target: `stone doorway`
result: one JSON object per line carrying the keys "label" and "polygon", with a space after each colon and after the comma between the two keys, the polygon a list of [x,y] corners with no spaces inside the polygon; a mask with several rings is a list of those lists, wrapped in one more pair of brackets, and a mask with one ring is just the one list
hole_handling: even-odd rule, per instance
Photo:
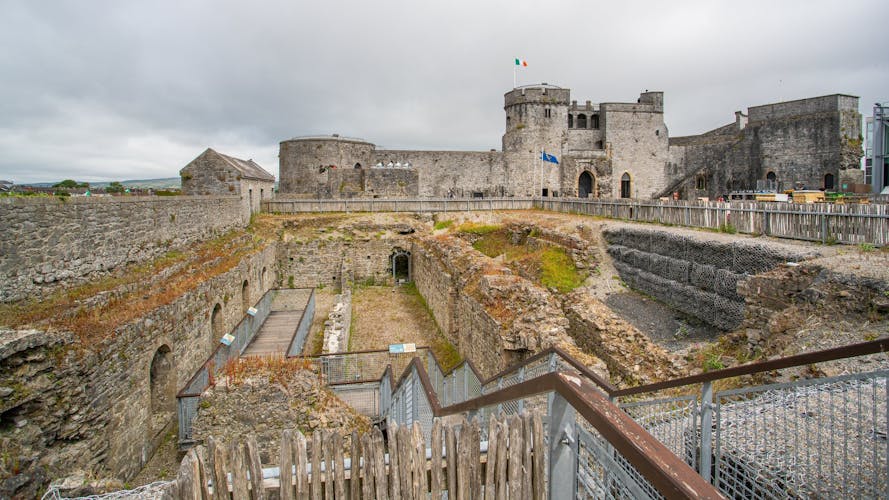
{"label": "stone doorway", "polygon": [[595,180],[592,175],[588,172],[584,170],[579,177],[578,184],[578,198],[587,198],[594,193]]}
{"label": "stone doorway", "polygon": [[412,277],[411,274],[410,252],[399,248],[396,248],[391,255],[390,260],[393,279],[396,284],[406,282],[410,282]]}

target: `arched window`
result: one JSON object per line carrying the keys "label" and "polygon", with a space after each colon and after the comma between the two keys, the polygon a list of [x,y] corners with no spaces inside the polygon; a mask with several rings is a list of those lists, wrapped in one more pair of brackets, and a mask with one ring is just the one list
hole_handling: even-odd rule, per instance
{"label": "arched window", "polygon": [[590,128],[595,129],[599,129],[600,125],[599,120],[599,116],[598,114],[594,114],[590,116]]}
{"label": "arched window", "polygon": [[214,307],[211,314],[211,328],[214,340],[217,340],[224,334],[223,329],[224,328],[221,308],[221,306],[218,302]]}
{"label": "arched window", "polygon": [[242,296],[241,294],[242,302],[242,309],[246,314],[246,311],[251,305],[249,286],[248,280],[244,280],[242,284],[241,290]]}
{"label": "arched window", "polygon": [[356,164],[355,162],[354,169],[361,169],[362,167],[360,163],[361,162],[357,162]]}
{"label": "arched window", "polygon": [[631,178],[629,174],[625,172],[621,178],[620,190],[621,194],[621,198],[631,198]]}
{"label": "arched window", "polygon": [[573,128],[574,124],[574,120],[573,115],[569,114],[568,115],[568,129]]}
{"label": "arched window", "polygon": [[595,181],[595,177],[588,171],[583,171],[579,177],[578,182],[578,197],[583,198],[587,198],[594,194]]}
{"label": "arched window", "polygon": [[511,122],[511,118],[512,117],[508,116],[506,118],[506,122],[507,130],[510,126]]}
{"label": "arched window", "polygon": [[699,190],[703,190],[707,189],[707,180],[705,176],[701,175],[699,175],[696,179],[696,189]]}
{"label": "arched window", "polygon": [[577,117],[577,128],[582,129],[586,129],[587,127],[587,116],[584,114],[579,114]]}
{"label": "arched window", "polygon": [[826,190],[830,190],[834,189],[834,175],[829,173],[824,176],[824,189]]}
{"label": "arched window", "polygon": [[171,351],[168,345],[161,345],[154,354],[149,369],[150,398],[150,431],[154,433],[166,427],[172,418],[175,407],[175,376]]}
{"label": "arched window", "polygon": [[776,175],[774,172],[770,171],[769,173],[768,171],[766,178],[768,181],[775,182],[777,179]]}
{"label": "arched window", "polygon": [[267,274],[267,268],[263,267],[261,271],[260,280],[261,287],[263,291],[265,291],[268,284],[267,279],[268,279]]}

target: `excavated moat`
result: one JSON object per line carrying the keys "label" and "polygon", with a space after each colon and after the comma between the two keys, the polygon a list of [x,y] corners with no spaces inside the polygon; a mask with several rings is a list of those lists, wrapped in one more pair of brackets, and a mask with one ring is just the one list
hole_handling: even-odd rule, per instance
{"label": "excavated moat", "polygon": [[657,300],[635,291],[628,290],[610,295],[603,301],[607,306],[639,330],[647,335],[651,340],[672,352],[685,349],[697,343],[714,341],[725,332],[714,326],[710,325],[695,317],[681,312]]}

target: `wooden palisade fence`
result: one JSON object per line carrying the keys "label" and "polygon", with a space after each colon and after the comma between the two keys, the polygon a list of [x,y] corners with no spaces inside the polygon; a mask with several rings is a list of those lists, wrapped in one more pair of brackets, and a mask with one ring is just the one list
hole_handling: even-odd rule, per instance
{"label": "wooden palisade fence", "polygon": [[283,431],[277,466],[265,466],[265,480],[255,437],[234,441],[227,447],[211,437],[206,446],[197,446],[189,451],[183,459],[176,479],[170,483],[165,497],[184,499],[254,499],[279,498],[283,500],[312,499],[439,499],[444,497],[461,500],[546,498],[547,465],[544,441],[542,420],[538,412],[491,419],[487,424],[487,446],[483,447],[481,423],[476,419],[452,424],[433,423],[429,448],[417,422],[412,427],[392,425],[386,441],[378,427],[361,437],[354,431],[349,438],[349,457],[344,456],[344,437],[337,433],[316,431],[308,438],[298,431]]}

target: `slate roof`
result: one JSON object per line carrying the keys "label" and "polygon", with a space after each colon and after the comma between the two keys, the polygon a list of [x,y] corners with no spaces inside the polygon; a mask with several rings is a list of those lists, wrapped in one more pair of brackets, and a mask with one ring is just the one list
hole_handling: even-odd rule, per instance
{"label": "slate roof", "polygon": [[262,180],[271,182],[275,182],[275,177],[265,170],[252,160],[243,160],[217,152],[211,148],[208,148],[207,152],[211,152],[217,155],[239,172],[242,178]]}

